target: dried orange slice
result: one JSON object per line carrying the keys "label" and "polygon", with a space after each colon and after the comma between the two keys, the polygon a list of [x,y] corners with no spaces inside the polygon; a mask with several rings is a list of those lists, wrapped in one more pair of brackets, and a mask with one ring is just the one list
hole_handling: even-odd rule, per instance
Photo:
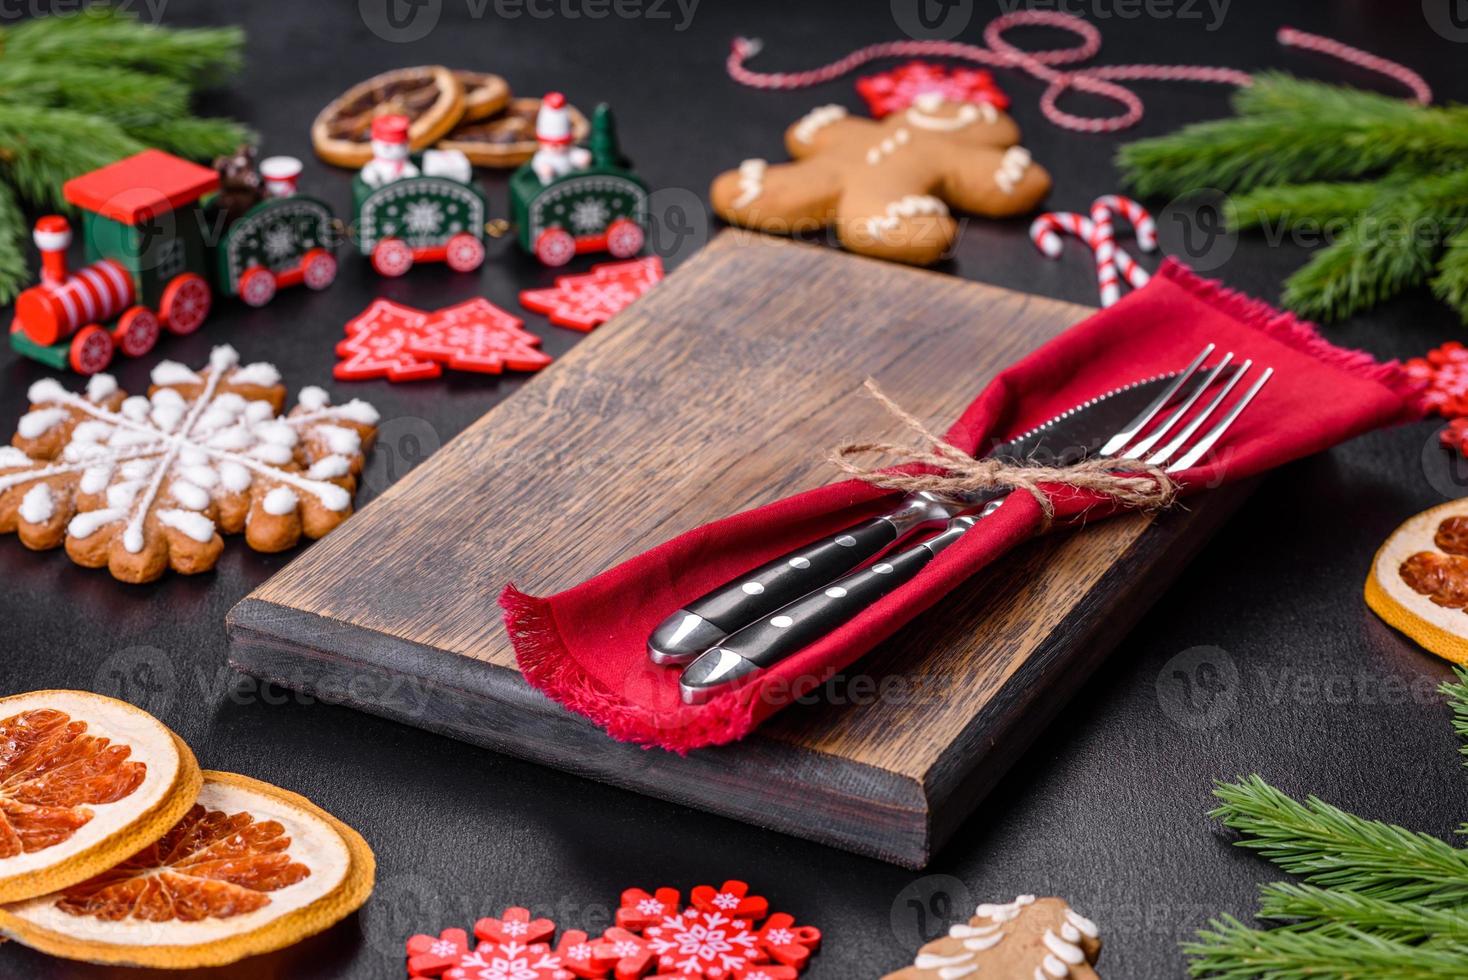
{"label": "dried orange slice", "polygon": [[505,79],[495,74],[454,68],[453,74],[464,88],[464,110],[460,122],[486,118],[502,111],[510,100],[510,88]]}
{"label": "dried orange slice", "polygon": [[1375,556],[1365,587],[1366,603],[1379,617],[1433,653],[1460,664],[1468,664],[1468,498],[1443,504],[1413,516],[1389,536]]}
{"label": "dried orange slice", "polygon": [[191,750],[155,717],[125,702],[80,691],[38,691],[0,699],[0,902],[15,901],[65,888],[104,870],[163,833],[191,806],[202,782],[199,769]]}
{"label": "dried orange slice", "polygon": [[402,114],[410,118],[409,147],[416,151],[431,146],[454,127],[463,116],[465,105],[464,87],[454,73],[442,66],[421,66],[390,71],[358,83],[324,107],[313,122],[311,133],[313,147],[323,160],[344,167],[360,168],[371,160],[370,132],[373,119],[384,113]]}
{"label": "dried orange slice", "polygon": [[[462,121],[436,145],[440,149],[461,151],[475,165],[500,168],[516,167],[530,159],[538,148],[535,132],[536,117],[542,100],[532,98],[511,100],[504,111],[488,118]],[[577,143],[583,142],[589,133],[589,122],[579,110],[568,106],[573,139]]]}
{"label": "dried orange slice", "polygon": [[370,848],[356,832],[301,796],[244,776],[207,771],[196,803],[166,834],[111,869],[69,888],[0,909],[0,934],[52,955],[98,963],[173,968],[216,966],[287,946],[333,925],[363,905],[372,890],[376,864]]}

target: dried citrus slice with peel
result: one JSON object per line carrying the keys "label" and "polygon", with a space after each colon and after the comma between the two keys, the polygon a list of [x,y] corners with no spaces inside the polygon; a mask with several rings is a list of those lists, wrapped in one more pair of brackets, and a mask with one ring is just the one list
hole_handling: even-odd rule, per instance
{"label": "dried citrus slice with peel", "polygon": [[[472,119],[466,118],[438,142],[438,149],[462,151],[472,163],[479,166],[502,168],[516,167],[532,158],[539,145],[535,135],[535,124],[542,100],[534,98],[511,99],[504,110],[486,118]],[[571,123],[573,141],[579,144],[587,138],[591,126],[585,116],[573,106],[567,106]]]}
{"label": "dried citrus slice with peel", "polygon": [[106,964],[175,968],[217,966],[288,946],[333,925],[360,907],[371,893],[375,872],[374,855],[359,834],[303,797],[262,782],[234,774],[207,771],[196,803],[166,834],[113,868],[69,888],[0,909],[0,933],[25,945],[60,957]]}
{"label": "dried citrus slice with peel", "polygon": [[190,749],[156,718],[130,704],[85,691],[37,691],[0,699],[0,902],[16,901],[70,886],[106,869],[166,831],[192,804],[201,784],[200,770]]}
{"label": "dried citrus slice with peel", "polygon": [[373,118],[385,113],[403,114],[410,119],[409,142],[411,150],[420,150],[432,145],[460,121],[466,108],[463,84],[449,69],[441,66],[422,66],[389,71],[358,83],[323,108],[312,124],[311,137],[316,152],[324,161],[344,167],[360,168],[372,159],[370,135]]}
{"label": "dried citrus slice with peel", "polygon": [[495,74],[454,68],[453,74],[463,87],[465,97],[463,114],[460,121],[482,119],[493,115],[503,110],[510,100],[510,89],[505,79]]}
{"label": "dried citrus slice with peel", "polygon": [[1389,536],[1375,556],[1365,586],[1366,603],[1379,617],[1433,653],[1460,664],[1468,664],[1468,498],[1443,504],[1413,516]]}

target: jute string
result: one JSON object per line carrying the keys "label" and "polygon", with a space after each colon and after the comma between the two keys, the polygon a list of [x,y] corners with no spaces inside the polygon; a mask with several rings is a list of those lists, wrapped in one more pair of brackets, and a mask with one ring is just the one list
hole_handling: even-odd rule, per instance
{"label": "jute string", "polygon": [[[883,442],[849,442],[833,448],[828,455],[829,461],[848,474],[876,487],[912,492],[926,491],[941,495],[957,495],[1000,488],[1024,489],[1039,503],[1047,528],[1054,515],[1054,505],[1041,484],[1060,484],[1098,493],[1130,508],[1149,510],[1167,507],[1177,496],[1178,486],[1161,468],[1136,460],[1094,458],[1063,466],[1050,466],[1034,461],[1010,462],[991,457],[976,458],[933,433],[919,420],[884,394],[871,378],[864,387],[884,408],[932,448],[919,449]],[[925,464],[942,472],[908,473],[890,469],[891,464],[867,465],[852,462],[851,458],[870,454],[893,458],[905,464]]]}

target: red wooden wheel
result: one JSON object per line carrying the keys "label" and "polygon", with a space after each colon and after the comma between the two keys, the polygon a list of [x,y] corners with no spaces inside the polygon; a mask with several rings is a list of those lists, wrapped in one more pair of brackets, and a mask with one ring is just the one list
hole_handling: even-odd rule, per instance
{"label": "red wooden wheel", "polygon": [[571,235],[562,228],[548,228],[539,235],[534,245],[534,254],[545,266],[556,267],[566,264],[575,254],[575,242]]}
{"label": "red wooden wheel", "polygon": [[131,357],[139,357],[150,351],[159,339],[161,328],[158,317],[149,308],[142,306],[135,306],[126,310],[119,318],[111,333],[111,338],[124,355]]}
{"label": "red wooden wheel", "polygon": [[485,257],[485,247],[478,237],[468,233],[459,233],[450,238],[446,245],[445,263],[453,270],[459,272],[469,272],[479,268],[483,264]]}
{"label": "red wooden wheel", "polygon": [[239,297],[245,304],[256,308],[266,306],[274,297],[277,290],[277,283],[275,277],[269,270],[259,266],[255,266],[245,271],[240,280],[238,289]]}
{"label": "red wooden wheel", "polygon": [[643,228],[635,221],[630,218],[623,217],[615,220],[608,226],[606,236],[608,253],[617,258],[630,258],[641,251],[645,242],[645,234]]}
{"label": "red wooden wheel", "polygon": [[413,252],[404,241],[394,238],[387,238],[379,242],[373,250],[371,259],[374,269],[381,275],[388,277],[400,277],[411,269],[414,261]]}
{"label": "red wooden wheel", "polygon": [[312,290],[322,290],[331,285],[337,276],[338,266],[335,256],[325,249],[318,248],[308,251],[302,260],[303,283]]}
{"label": "red wooden wheel", "polygon": [[163,293],[159,306],[159,317],[164,327],[176,334],[182,335],[191,333],[198,329],[208,317],[212,304],[212,290],[202,277],[193,273],[183,273],[171,280]]}
{"label": "red wooden wheel", "polygon": [[68,357],[71,367],[77,372],[84,375],[92,375],[106,368],[112,359],[114,351],[114,342],[110,334],[99,325],[93,324],[82,327],[73,337],[70,344]]}

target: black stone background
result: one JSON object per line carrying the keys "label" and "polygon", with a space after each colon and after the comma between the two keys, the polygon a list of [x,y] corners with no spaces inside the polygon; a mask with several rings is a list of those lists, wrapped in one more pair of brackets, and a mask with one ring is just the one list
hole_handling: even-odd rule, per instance
{"label": "black stone background", "polygon": [[[1064,895],[1105,929],[1104,976],[1142,979],[1181,975],[1179,943],[1213,913],[1249,914],[1256,884],[1276,876],[1267,864],[1230,844],[1207,816],[1211,780],[1257,771],[1289,792],[1313,792],[1361,813],[1446,837],[1468,810],[1464,773],[1435,687],[1448,668],[1382,624],[1363,605],[1360,588],[1374,548],[1406,516],[1464,492],[1466,468],[1453,472],[1428,422],[1370,435],[1277,472],[1182,576],[923,875],[592,783],[234,676],[224,665],[226,609],[291,559],[231,544],[214,574],[136,587],[0,541],[0,692],[69,686],[122,694],[152,709],[194,746],[204,766],[247,773],[303,793],[362,831],[379,856],[379,891],[359,916],[297,947],[217,972],[221,977],[401,977],[403,938],[415,931],[462,925],[518,902],[555,914],[565,928],[603,926],[621,888],[744,879],[827,936],[811,978],[872,977],[903,965],[934,917],[1023,892]],[[912,3],[702,2],[681,31],[682,16],[589,19],[587,0],[523,7],[464,0],[424,0],[442,19],[423,39],[401,44],[374,35],[355,2],[171,2],[162,15],[168,25],[244,24],[249,36],[246,72],[205,106],[244,119],[264,133],[266,150],[305,158],[303,189],[346,209],[349,176],[312,158],[307,127],[321,104],[361,77],[397,66],[438,62],[500,71],[522,94],[560,88],[579,104],[614,103],[625,148],[660,195],[659,246],[676,266],[710,231],[699,203],[713,174],[751,155],[780,159],[782,127],[814,105],[834,101],[859,109],[850,78],[794,94],[753,91],[729,82],[722,65],[731,37],[750,33],[768,42],[758,68],[806,68],[866,43],[896,38]],[[513,310],[517,291],[553,279],[505,239],[476,276],[427,267],[388,283],[351,255],[329,292],[290,291],[259,312],[227,302],[199,334],[161,346],[157,355],[199,364],[220,341],[279,365],[292,389],[314,382],[382,409],[385,433],[359,502],[369,501],[435,443],[447,440],[519,386],[520,379],[456,375],[416,385],[331,384],[332,348],[345,321],[379,295],[430,308],[481,295]],[[1275,44],[1281,23],[1322,32],[1415,65],[1445,101],[1468,96],[1463,70],[1468,44],[1435,32],[1418,3],[1233,0],[1220,21],[1203,5],[1096,0],[1069,8],[1090,14],[1105,34],[1102,63],[1228,64],[1379,86],[1374,77]],[[1193,84],[1142,84],[1148,117],[1120,138],[1062,132],[1041,119],[1038,82],[1008,71],[998,73],[1033,153],[1057,178],[1051,206],[1078,210],[1119,183],[1110,159],[1119,142],[1224,114],[1228,90]],[[1088,254],[1072,245],[1060,262],[1043,261],[1025,239],[1025,222],[970,221],[948,272],[1080,303],[1096,302]],[[1462,333],[1456,319],[1419,289],[1328,334],[1382,356],[1409,356]],[[1209,275],[1268,299],[1307,251],[1248,234],[1222,264],[1226,241],[1194,253]],[[0,977],[137,976],[54,960],[11,944],[0,950]],[[47,370],[0,352],[0,430],[12,431],[28,385]],[[552,354],[566,351],[581,335],[526,317]],[[973,40],[1000,4],[954,5]],[[141,389],[153,357],[119,367],[123,386]],[[482,176],[496,215],[508,209],[504,176]],[[1164,233],[1178,249],[1185,225],[1164,214]],[[1067,40],[1029,31],[1014,38],[1031,46]],[[925,921],[908,902],[928,897]],[[1194,245],[1211,241],[1194,221]]]}

